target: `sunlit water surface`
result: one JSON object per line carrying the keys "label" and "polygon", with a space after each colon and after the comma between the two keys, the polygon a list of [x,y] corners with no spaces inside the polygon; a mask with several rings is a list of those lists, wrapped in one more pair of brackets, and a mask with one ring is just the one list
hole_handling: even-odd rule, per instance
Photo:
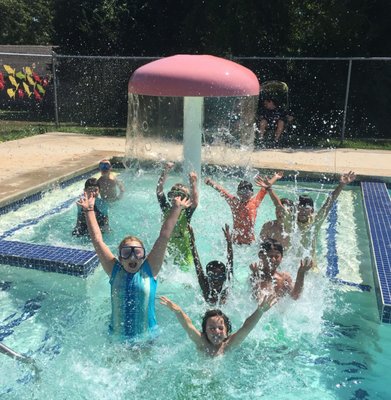
{"label": "sunlit water surface", "polygon": [[[86,279],[0,265],[0,281],[7,282],[0,291],[1,340],[8,346],[35,358],[42,371],[37,381],[27,367],[2,356],[0,370],[0,397],[10,399],[202,399],[206,398],[223,399],[389,399],[391,395],[387,381],[391,364],[391,327],[380,325],[374,291],[364,292],[332,284],[326,277],[326,222],[318,250],[319,271],[307,274],[303,295],[297,302],[284,298],[265,315],[239,349],[214,359],[198,354],[173,314],[157,302],[156,309],[161,335],[151,347],[137,347],[113,342],[108,334],[108,323],[111,311],[108,278],[100,266]],[[137,174],[123,173],[122,178],[127,188],[126,196],[110,208],[111,233],[104,238],[114,253],[120,240],[127,234],[135,234],[144,240],[146,247],[150,249],[160,230],[161,216],[155,193],[158,172],[141,172]],[[344,279],[373,285],[368,244],[359,189],[355,187],[343,191],[338,202],[338,223],[337,242],[340,276]],[[226,260],[224,237],[221,228],[225,222],[232,224],[230,210],[218,193],[202,184],[200,204],[193,217],[192,222],[201,259],[204,266],[213,259]],[[18,230],[8,239],[92,249],[88,240],[72,237],[71,233],[76,219],[76,205],[71,205],[44,218],[40,222]],[[201,296],[195,274],[181,272],[168,258],[159,277],[158,294],[168,296],[183,307],[199,329],[201,317],[207,308]],[[257,259],[257,248],[255,244],[244,248],[234,247],[234,282],[229,301],[222,309],[230,316],[235,331],[256,306],[250,296],[248,281],[248,265]],[[26,206],[1,218],[1,228],[3,233],[29,218],[36,218],[69,199],[76,198],[84,184],[80,181],[65,189],[48,193],[43,201]],[[302,190],[310,191],[319,208],[334,185],[280,182],[276,187],[278,195],[295,199]],[[258,233],[264,222],[274,218],[274,207],[267,196],[259,208],[256,229]],[[299,260],[292,252],[286,254],[281,268],[295,275]],[[238,181],[238,177],[221,174],[214,177],[234,194]],[[174,175],[167,181],[166,188],[182,178]],[[248,180],[255,176],[255,171],[248,171]]]}

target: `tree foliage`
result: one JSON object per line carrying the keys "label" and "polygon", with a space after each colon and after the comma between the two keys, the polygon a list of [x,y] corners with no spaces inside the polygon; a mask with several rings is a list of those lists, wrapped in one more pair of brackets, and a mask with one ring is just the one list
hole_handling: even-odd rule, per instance
{"label": "tree foliage", "polygon": [[15,44],[44,45],[51,44],[54,32],[53,19],[53,0],[41,0],[32,2],[27,0],[0,0],[0,44]]}
{"label": "tree foliage", "polygon": [[286,56],[290,55],[321,56],[386,56],[390,54],[391,44],[388,39],[391,34],[389,19],[391,4],[390,0],[292,0],[288,2],[283,0],[266,1],[248,0],[81,0],[37,0],[33,2],[25,0],[0,0],[0,44],[55,44],[60,46],[61,52],[69,54],[154,56],[178,53],[209,53],[218,55],[253,56]]}

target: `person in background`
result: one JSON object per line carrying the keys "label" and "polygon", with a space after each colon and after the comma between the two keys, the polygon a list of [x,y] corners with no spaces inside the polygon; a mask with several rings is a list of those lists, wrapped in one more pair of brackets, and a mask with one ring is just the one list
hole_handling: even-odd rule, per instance
{"label": "person in background", "polygon": [[110,331],[117,336],[126,340],[143,339],[145,334],[149,339],[153,339],[157,332],[157,324],[155,314],[155,298],[157,287],[157,278],[163,262],[167,245],[176,223],[181,213],[182,209],[190,207],[191,203],[189,199],[177,196],[172,199],[172,205],[161,228],[159,236],[155,242],[151,251],[147,254],[143,243],[137,236],[127,236],[120,243],[118,249],[118,258],[114,255],[104,241],[98,225],[94,208],[96,198],[93,194],[87,192],[77,203],[86,215],[88,230],[94,247],[104,270],[110,278],[112,312],[111,316]]}
{"label": "person in background", "polygon": [[[85,195],[88,197],[93,196],[95,200],[93,212],[94,211],[98,225],[101,231],[105,233],[109,231],[109,225],[108,208],[107,203],[100,198],[100,188],[98,180],[95,178],[90,178],[86,180],[84,187]],[[77,220],[76,225],[71,235],[79,236],[83,236],[88,234],[88,230],[86,220],[86,216],[84,211],[82,207],[78,204],[77,211]]]}
{"label": "person in background", "polygon": [[[224,188],[209,178],[205,178],[205,183],[215,189],[224,197],[231,209],[233,218],[233,243],[241,245],[246,244],[250,244],[255,241],[254,227],[258,208],[267,192],[263,187],[254,197],[253,185],[249,182],[244,180],[240,181],[237,190],[237,196],[232,195]],[[272,184],[283,176],[282,172],[277,172],[270,180],[270,184]]]}
{"label": "person in background", "polygon": [[259,261],[251,264],[250,267],[251,272],[250,279],[253,295],[258,301],[263,297],[265,293],[273,293],[278,299],[289,294],[295,301],[299,298],[303,290],[305,274],[312,268],[312,261],[308,258],[301,261],[297,274],[295,283],[293,284],[291,275],[287,272],[281,272],[277,271],[283,259],[283,249],[282,244],[273,239],[268,239],[260,245],[260,250],[258,254]]}
{"label": "person in background", "polygon": [[266,131],[269,127],[274,129],[274,143],[278,144],[283,133],[285,128],[286,122],[286,114],[285,110],[279,107],[277,100],[272,98],[267,98],[263,99],[262,106],[259,111],[258,122],[258,129],[256,129],[255,147],[260,147],[264,139]]}
{"label": "person in background", "polygon": [[109,160],[103,159],[99,164],[99,168],[101,175],[98,180],[98,182],[100,189],[100,195],[102,199],[109,202],[113,202],[120,199],[123,195],[125,190],[124,188],[124,184],[116,177],[112,171],[112,166]]}
{"label": "person in background", "polygon": [[157,198],[161,209],[163,213],[163,218],[166,218],[171,207],[171,203],[174,198],[179,196],[182,199],[190,199],[191,206],[183,210],[179,217],[168,245],[168,251],[174,258],[174,263],[180,266],[183,271],[189,271],[193,261],[190,245],[190,237],[188,227],[194,212],[198,205],[199,199],[197,185],[197,174],[192,171],[189,175],[190,186],[191,190],[186,186],[181,183],[177,183],[172,186],[166,197],[164,193],[164,185],[170,172],[175,164],[171,162],[167,162],[159,178],[156,190]]}
{"label": "person in background", "polygon": [[229,226],[226,224],[223,230],[226,239],[227,247],[227,263],[226,265],[220,261],[215,260],[209,262],[206,266],[206,274],[204,273],[198,252],[196,247],[193,229],[189,224],[191,247],[198,281],[201,288],[203,297],[207,303],[212,305],[219,304],[224,304],[226,301],[228,293],[228,287],[225,285],[230,282],[233,274],[233,257],[232,238],[229,230]]}
{"label": "person in background", "polygon": [[231,324],[227,316],[220,310],[210,310],[206,312],[202,320],[202,331],[197,330],[188,316],[180,307],[165,296],[160,296],[160,303],[175,313],[178,320],[192,341],[196,344],[197,350],[212,357],[218,356],[239,346],[254,328],[264,313],[270,309],[275,304],[276,300],[275,296],[273,295],[266,295],[260,300],[256,309],[245,321],[242,326],[235,333],[231,334]]}

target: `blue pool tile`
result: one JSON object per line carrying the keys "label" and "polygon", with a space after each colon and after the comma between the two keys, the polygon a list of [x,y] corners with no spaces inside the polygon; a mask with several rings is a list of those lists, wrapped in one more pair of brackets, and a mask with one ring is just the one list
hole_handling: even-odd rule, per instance
{"label": "blue pool tile", "polygon": [[81,249],[77,249],[54,246],[34,244],[14,241],[0,240],[0,264],[22,267],[44,271],[61,273],[78,276],[85,277],[91,273],[99,263],[98,258],[95,252]]}
{"label": "blue pool tile", "polygon": [[379,288],[378,295],[379,309],[381,320],[386,323],[391,323],[391,200],[386,185],[378,182],[361,182],[366,219],[371,243],[371,247],[375,270],[374,271],[375,285]]}

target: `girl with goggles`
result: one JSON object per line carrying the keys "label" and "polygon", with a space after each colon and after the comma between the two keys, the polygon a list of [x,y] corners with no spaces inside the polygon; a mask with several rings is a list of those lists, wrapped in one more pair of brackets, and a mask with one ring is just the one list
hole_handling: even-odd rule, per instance
{"label": "girl with goggles", "polygon": [[155,298],[157,286],[157,276],[160,272],[168,242],[182,210],[190,207],[191,203],[188,199],[182,199],[178,196],[173,199],[173,203],[161,228],[159,236],[148,256],[142,242],[137,236],[126,236],[119,245],[119,259],[115,257],[104,241],[95,216],[94,209],[95,198],[92,194],[85,192],[84,196],[77,203],[85,212],[88,230],[96,252],[104,270],[110,278],[111,291],[112,313],[110,327],[111,332],[126,340],[138,338],[143,338],[144,334],[148,334],[148,339],[153,338],[157,331],[157,324],[155,314]]}

